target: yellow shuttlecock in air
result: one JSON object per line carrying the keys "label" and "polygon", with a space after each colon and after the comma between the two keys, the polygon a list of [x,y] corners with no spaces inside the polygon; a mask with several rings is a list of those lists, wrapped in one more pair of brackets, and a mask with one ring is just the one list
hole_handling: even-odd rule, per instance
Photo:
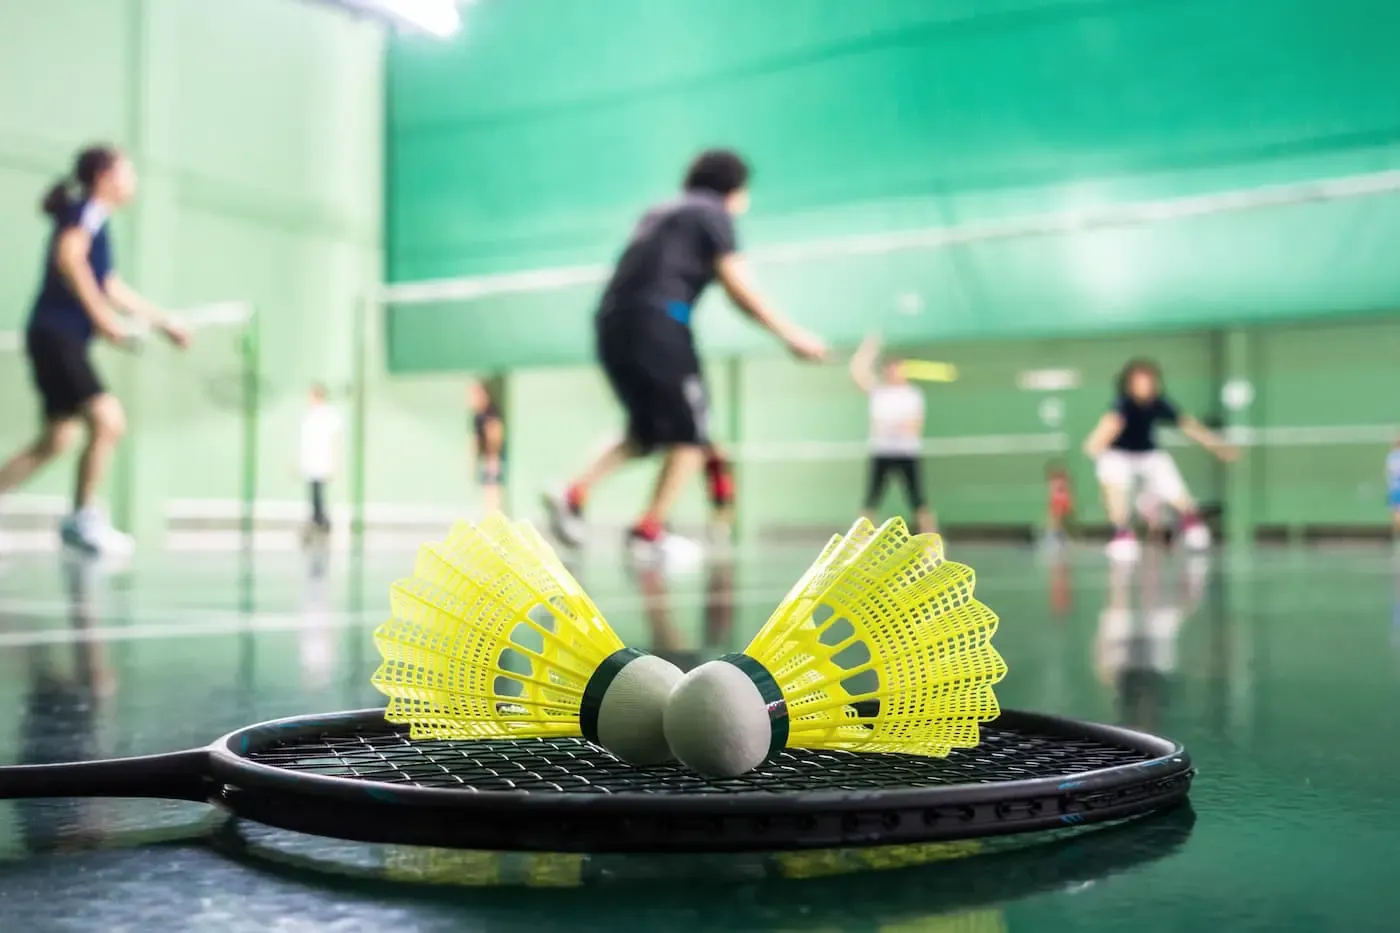
{"label": "yellow shuttlecock in air", "polygon": [[982,723],[1000,715],[992,686],[1003,678],[1007,666],[990,642],[998,617],[973,597],[973,569],[944,559],[938,535],[910,536],[902,520],[893,519],[878,530],[862,519],[844,536],[835,536],[742,654],[732,654],[695,668],[678,683],[665,708],[664,729],[673,754],[690,769],[714,777],[736,776],[757,767],[784,746],[945,756],[954,748],[977,746]]}
{"label": "yellow shuttlecock in air", "polygon": [[626,648],[545,541],[529,524],[491,517],[477,527],[464,523],[455,526],[446,541],[421,547],[412,577],[393,584],[390,597],[392,617],[375,631],[374,638],[383,660],[373,677],[373,686],[389,697],[386,720],[409,725],[414,739],[484,739],[581,736],[633,764],[654,764],[671,759],[662,728],[665,699],[682,674],[673,664],[644,652]]}

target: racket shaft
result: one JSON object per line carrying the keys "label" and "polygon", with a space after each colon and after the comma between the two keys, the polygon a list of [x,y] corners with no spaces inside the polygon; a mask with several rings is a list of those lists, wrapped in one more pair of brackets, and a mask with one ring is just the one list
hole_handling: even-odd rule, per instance
{"label": "racket shaft", "polygon": [[209,754],[202,749],[158,755],[86,762],[0,767],[0,799],[81,797],[124,798],[153,798],[208,801],[211,784],[209,777]]}

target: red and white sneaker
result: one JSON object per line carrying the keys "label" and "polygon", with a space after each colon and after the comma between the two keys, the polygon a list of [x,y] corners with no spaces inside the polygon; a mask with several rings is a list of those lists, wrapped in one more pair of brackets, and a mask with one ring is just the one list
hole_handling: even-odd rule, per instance
{"label": "red and white sneaker", "polygon": [[1198,552],[1208,550],[1212,543],[1212,536],[1209,527],[1198,518],[1184,519],[1181,534],[1182,545],[1188,550]]}
{"label": "red and white sneaker", "polygon": [[1127,529],[1117,533],[1107,545],[1105,551],[1110,560],[1128,562],[1139,560],[1141,554],[1141,545],[1135,534]]}

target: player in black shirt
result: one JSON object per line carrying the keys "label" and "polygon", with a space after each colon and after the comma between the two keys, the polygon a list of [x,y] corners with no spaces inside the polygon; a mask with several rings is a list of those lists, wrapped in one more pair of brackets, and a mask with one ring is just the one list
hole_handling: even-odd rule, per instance
{"label": "player in black shirt", "polygon": [[471,411],[474,437],[474,453],[479,481],[481,485],[483,510],[488,514],[502,511],[504,507],[503,494],[505,471],[505,430],[503,416],[491,391],[484,382],[474,381],[469,388],[469,407]]}
{"label": "player in black shirt", "polygon": [[703,152],[689,167],[681,195],[648,211],[637,225],[606,288],[596,316],[596,353],[611,385],[628,416],[627,436],[607,451],[558,497],[546,496],[554,531],[565,544],[582,544],[582,516],[590,488],[629,460],[663,450],[666,457],[649,505],[630,530],[629,543],[637,557],[669,556],[683,561],[697,556],[695,546],[665,533],[665,520],[681,488],[704,464],[709,441],[706,387],[690,323],[695,305],[710,282],[717,280],[738,308],[785,343],[793,354],[803,360],[823,360],[829,352],[822,341],[779,316],[749,285],[738,253],[733,217],[747,209],[749,168],[740,156],[726,149]]}
{"label": "player in black shirt", "polygon": [[1196,506],[1170,454],[1157,448],[1155,427],[1159,422],[1174,425],[1192,440],[1206,448],[1224,462],[1234,461],[1238,452],[1193,417],[1180,413],[1164,394],[1159,366],[1149,360],[1132,360],[1123,368],[1117,380],[1117,396],[1111,410],[1105,413],[1085,443],[1084,450],[1094,460],[1107,511],[1116,531],[1107,551],[1114,559],[1135,560],[1140,553],[1140,545],[1129,524],[1135,484],[1140,484],[1152,499],[1169,504],[1180,516],[1182,540],[1189,547],[1202,550],[1210,545],[1210,532],[1197,515]]}

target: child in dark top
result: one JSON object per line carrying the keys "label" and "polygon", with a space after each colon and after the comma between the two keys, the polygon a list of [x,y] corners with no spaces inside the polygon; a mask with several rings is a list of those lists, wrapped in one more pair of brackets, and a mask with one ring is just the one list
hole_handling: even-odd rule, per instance
{"label": "child in dark top", "polygon": [[1196,506],[1170,454],[1158,448],[1155,427],[1160,423],[1171,424],[1226,463],[1237,459],[1238,451],[1194,418],[1179,411],[1163,392],[1160,368],[1149,360],[1132,360],[1122,369],[1117,382],[1117,397],[1111,410],[1104,414],[1084,444],[1085,453],[1096,462],[1096,470],[1114,533],[1107,550],[1112,559],[1136,560],[1142,548],[1129,524],[1135,485],[1175,510],[1180,515],[1182,540],[1188,548],[1199,550],[1210,547],[1210,531],[1198,518]]}
{"label": "child in dark top", "polygon": [[484,513],[489,514],[504,511],[503,492],[505,469],[505,428],[502,413],[486,382],[473,381],[469,389],[469,407],[471,412],[474,437],[474,453],[479,481],[482,488],[482,502]]}
{"label": "child in dark top", "polygon": [[1068,542],[1069,524],[1073,521],[1074,505],[1072,488],[1068,471],[1063,463],[1055,461],[1047,465],[1046,474],[1048,496],[1046,526],[1047,543],[1057,547]]}

